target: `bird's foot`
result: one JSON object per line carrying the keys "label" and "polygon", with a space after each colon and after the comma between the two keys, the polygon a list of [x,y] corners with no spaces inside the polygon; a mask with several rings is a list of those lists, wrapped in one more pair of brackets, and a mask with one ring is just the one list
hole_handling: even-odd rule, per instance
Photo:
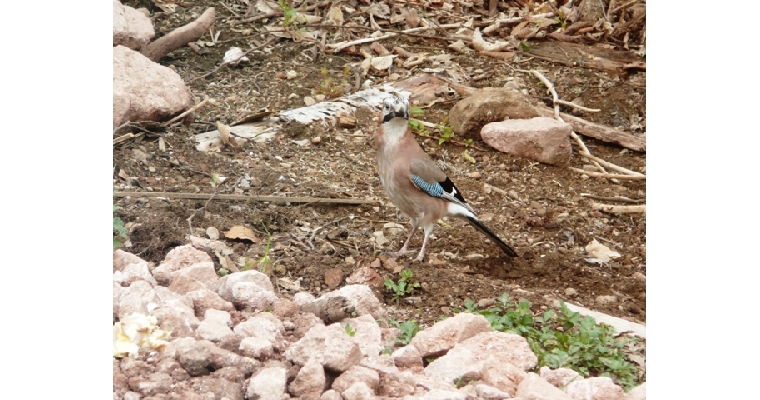
{"label": "bird's foot", "polygon": [[387,255],[392,258],[397,258],[402,256],[406,254],[409,251],[405,248],[403,248],[396,252],[388,252]]}
{"label": "bird's foot", "polygon": [[419,262],[423,262],[424,256],[424,251],[421,251],[415,259],[415,261]]}

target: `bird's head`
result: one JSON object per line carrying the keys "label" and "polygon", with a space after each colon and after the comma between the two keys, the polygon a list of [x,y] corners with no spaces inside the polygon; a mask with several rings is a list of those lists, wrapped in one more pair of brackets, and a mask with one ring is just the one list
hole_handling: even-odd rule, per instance
{"label": "bird's head", "polygon": [[402,118],[408,121],[409,115],[409,103],[407,99],[403,97],[391,96],[384,99],[383,104],[383,123],[387,123],[396,118]]}

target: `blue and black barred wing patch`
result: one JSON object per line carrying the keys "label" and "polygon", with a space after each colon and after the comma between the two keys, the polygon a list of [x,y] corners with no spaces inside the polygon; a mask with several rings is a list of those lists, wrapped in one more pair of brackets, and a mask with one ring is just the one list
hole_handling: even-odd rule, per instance
{"label": "blue and black barred wing patch", "polygon": [[412,174],[412,180],[416,187],[433,197],[441,198],[454,203],[461,205],[470,211],[474,212],[470,205],[466,202],[459,191],[448,177],[442,182],[427,182],[417,175]]}

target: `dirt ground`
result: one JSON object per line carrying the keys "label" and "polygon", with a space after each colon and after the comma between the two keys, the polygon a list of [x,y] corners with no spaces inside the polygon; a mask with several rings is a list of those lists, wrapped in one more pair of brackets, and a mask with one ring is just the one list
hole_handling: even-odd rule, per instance
{"label": "dirt ground", "polygon": [[[216,30],[221,31],[217,44],[198,53],[186,46],[161,59],[161,64],[172,67],[185,79],[198,99],[209,95],[217,104],[202,108],[190,128],[176,126],[160,134],[166,142],[166,151],[161,151],[156,135],[114,146],[114,191],[136,191],[303,196],[374,200],[378,203],[358,205],[303,203],[282,203],[146,198],[137,196],[113,199],[122,208],[115,213],[132,226],[130,251],[151,262],[159,263],[172,248],[187,243],[186,234],[204,236],[208,226],[223,231],[240,224],[254,230],[260,242],[225,240],[234,251],[233,259],[260,260],[265,254],[273,261],[272,278],[288,277],[313,294],[330,290],[325,281],[325,271],[337,267],[347,276],[378,258],[385,261],[384,253],[400,249],[410,225],[388,201],[378,179],[371,136],[377,126],[376,113],[358,108],[356,128],[289,124],[268,143],[248,143],[242,148],[207,154],[196,150],[192,135],[216,129],[214,121],[231,122],[243,114],[266,107],[274,113],[303,106],[303,98],[318,93],[325,79],[322,68],[338,82],[345,67],[362,59],[345,53],[324,53],[314,62],[313,44],[282,39],[275,41],[269,53],[251,54],[251,65],[240,68],[222,68],[205,78],[196,79],[217,67],[230,45],[246,49],[265,41],[254,31],[263,21],[230,29],[231,12],[213,2],[198,1],[173,15],[155,19],[156,31],[167,32],[199,15],[208,6],[216,6]],[[380,285],[374,289],[397,321],[413,318],[427,327],[469,298],[476,301],[505,293],[531,301],[535,312],[559,299],[646,324],[646,285],[633,274],[646,274],[646,216],[641,214],[615,215],[592,211],[586,194],[646,199],[645,181],[613,181],[585,176],[571,170],[517,159],[477,141],[467,150],[477,161],[473,164],[463,158],[463,145],[418,137],[424,149],[435,159],[445,161],[447,172],[487,225],[517,250],[520,258],[506,258],[500,249],[463,221],[449,219],[435,228],[424,263],[413,262],[422,241],[421,232],[412,239],[412,252],[397,261],[399,266],[411,268],[420,286],[407,301],[393,302],[391,294]],[[397,44],[408,49],[451,52],[454,61],[472,74],[487,77],[469,85],[477,87],[502,86],[512,77],[534,97],[550,106],[550,98],[534,78],[513,69],[538,69],[553,81],[562,99],[578,101],[602,112],[575,114],[586,119],[645,136],[646,94],[645,71],[620,77],[595,70],[567,67],[533,59],[519,64],[452,52],[439,41],[403,37],[383,44],[390,49]],[[636,172],[646,167],[646,155],[583,137],[592,154]],[[588,263],[583,248],[594,239],[620,253],[622,257],[603,265]],[[456,100],[435,104],[420,118],[437,124],[447,115]],[[399,275],[383,267],[376,270],[384,278],[398,280]],[[279,79],[278,72],[297,71],[296,80]],[[294,142],[318,136],[321,143],[301,146]],[[571,166],[584,168],[576,146]],[[405,226],[396,232],[383,228],[390,221]],[[374,234],[382,230],[389,243],[379,245]],[[236,187],[245,176],[251,184],[248,188]],[[601,295],[616,296],[612,302],[597,301]],[[485,183],[508,192],[487,191]],[[227,178],[214,186],[213,175]],[[370,76],[374,84],[388,77]],[[272,234],[267,255],[267,232]],[[283,290],[282,295],[291,298],[293,293]]]}

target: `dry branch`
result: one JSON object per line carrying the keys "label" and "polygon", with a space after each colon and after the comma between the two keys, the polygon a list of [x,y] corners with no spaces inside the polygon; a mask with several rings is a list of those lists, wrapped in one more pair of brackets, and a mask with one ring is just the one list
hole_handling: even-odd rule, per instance
{"label": "dry branch", "polygon": [[201,38],[209,29],[213,24],[215,20],[215,9],[212,7],[206,10],[201,16],[194,21],[186,25],[179,28],[149,44],[142,50],[142,54],[151,60],[157,62],[164,56],[170,52],[187,44]]}
{"label": "dry branch", "polygon": [[274,196],[241,195],[221,194],[187,193],[177,192],[116,192],[113,197],[127,197],[131,196],[138,197],[159,197],[185,199],[207,200],[213,197],[218,200],[241,201],[271,202],[276,203],[321,203],[344,204],[368,204],[379,203],[375,200],[358,199],[319,198],[315,197],[296,197]]}
{"label": "dry branch", "polygon": [[[560,116],[573,127],[574,131],[586,136],[608,143],[614,143],[631,150],[642,152],[646,152],[646,140],[644,139],[608,126],[597,124],[569,114],[564,113],[560,113]],[[553,116],[555,112],[547,107],[536,107],[536,110],[543,116]]]}
{"label": "dry branch", "polygon": [[611,213],[646,213],[646,204],[630,206],[626,206],[610,205],[592,202],[591,207],[594,210]]}
{"label": "dry branch", "polygon": [[397,32],[391,32],[385,35],[374,37],[370,37],[342,43],[325,45],[327,47],[333,49],[333,52],[338,52],[343,49],[354,45],[373,42],[397,36],[400,34],[408,34],[428,30],[432,30],[440,28],[453,28],[460,27],[461,23],[456,23],[452,24],[448,24],[437,26],[433,26],[413,28]]}
{"label": "dry branch", "polygon": [[573,167],[568,167],[570,170],[591,176],[596,177],[608,178],[612,179],[631,180],[646,180],[646,176],[628,175],[615,174],[596,172],[588,171],[581,169]]}
{"label": "dry branch", "polygon": [[204,100],[182,113],[168,121],[163,124],[165,126],[169,126],[178,121],[182,119],[189,114],[194,112],[202,107],[209,101],[209,97],[205,96]]}

